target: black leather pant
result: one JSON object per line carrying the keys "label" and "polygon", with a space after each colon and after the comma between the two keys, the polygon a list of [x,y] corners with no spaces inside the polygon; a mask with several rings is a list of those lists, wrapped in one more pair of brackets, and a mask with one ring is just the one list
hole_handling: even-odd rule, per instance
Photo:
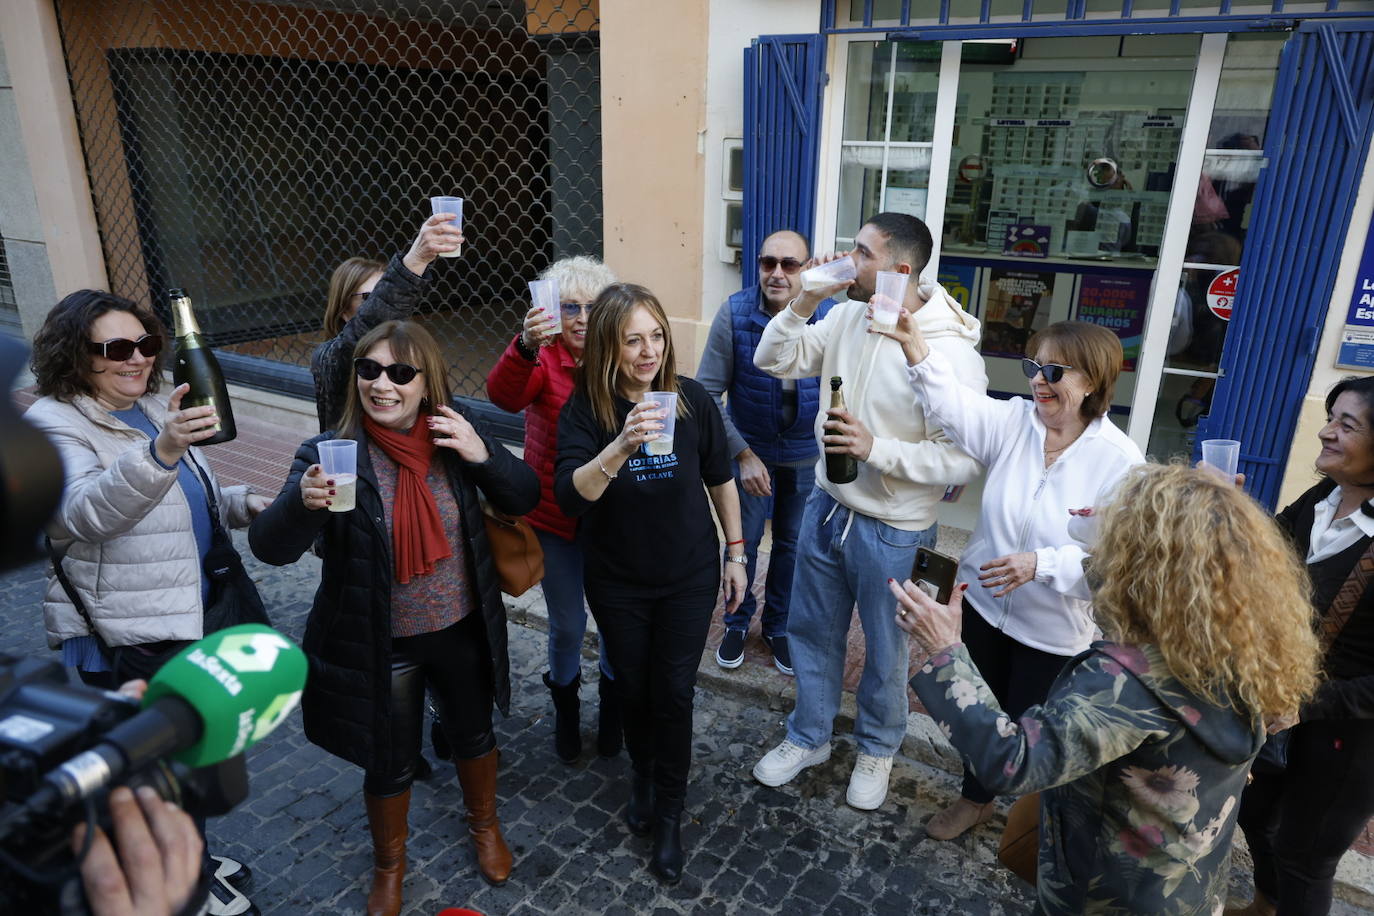
{"label": "black leather pant", "polygon": [[376,739],[388,745],[393,766],[385,770],[368,770],[363,784],[367,794],[388,797],[404,792],[413,782],[425,718],[425,693],[427,688],[437,706],[442,727],[452,746],[455,760],[481,757],[496,747],[492,729],[493,673],[485,627],[480,610],[475,610],[458,623],[434,633],[392,639],[390,699],[386,733]]}

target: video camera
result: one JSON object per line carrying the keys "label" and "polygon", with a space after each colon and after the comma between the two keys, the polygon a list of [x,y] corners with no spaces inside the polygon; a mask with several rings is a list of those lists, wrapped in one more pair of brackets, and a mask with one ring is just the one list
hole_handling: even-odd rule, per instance
{"label": "video camera", "polygon": [[[109,830],[107,792],[117,786],[150,787],[194,816],[224,815],[248,795],[243,751],[281,724],[298,703],[306,675],[306,657],[295,644],[267,626],[248,624],[223,629],[183,649],[154,674],[141,703],[119,694],[69,682],[60,663],[0,655],[0,914],[89,913],[78,873],[85,850],[73,856],[68,841],[76,824],[85,821],[88,847],[95,823]],[[40,432],[23,421],[8,396],[26,353],[22,343],[0,335],[0,564],[0,570],[35,557],[39,533],[61,499],[62,475],[58,453]]]}

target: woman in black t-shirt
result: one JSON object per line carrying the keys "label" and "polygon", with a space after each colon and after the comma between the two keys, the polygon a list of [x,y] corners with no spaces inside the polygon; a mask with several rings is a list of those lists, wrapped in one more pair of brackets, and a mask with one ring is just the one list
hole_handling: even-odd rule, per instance
{"label": "woman in black t-shirt", "polygon": [[[656,297],[641,285],[617,284],[605,289],[590,308],[583,361],[573,395],[560,414],[554,493],[563,512],[579,520],[578,541],[585,555],[585,591],[608,654],[622,702],[626,745],[634,768],[633,789],[626,817],[629,828],[639,836],[654,830],[651,870],[668,883],[679,881],[683,865],[680,824],[690,763],[694,681],[721,581],[728,611],[738,606],[747,585],[738,499],[722,422],[714,401],[696,381],[676,375],[668,318]],[[658,404],[644,401],[650,390],[678,393],[673,449],[666,455],[651,455],[642,446],[660,437],[664,426]],[[729,558],[722,576],[712,505],[726,535]]]}

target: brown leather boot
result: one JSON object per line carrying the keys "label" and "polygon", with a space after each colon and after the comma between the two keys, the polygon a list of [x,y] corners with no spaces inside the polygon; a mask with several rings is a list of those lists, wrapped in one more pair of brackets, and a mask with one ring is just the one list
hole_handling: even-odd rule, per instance
{"label": "brown leather boot", "polygon": [[501,834],[496,802],[497,766],[498,755],[495,749],[479,758],[457,760],[458,773],[466,807],[470,833],[480,872],[486,881],[496,887],[506,883],[512,867],[513,857]]}
{"label": "brown leather boot", "polygon": [[408,815],[411,793],[409,788],[397,796],[380,797],[364,793],[367,814],[373,842],[374,868],[372,886],[368,896],[367,916],[398,916],[402,903],[402,885],[406,869],[405,846],[408,830]]}

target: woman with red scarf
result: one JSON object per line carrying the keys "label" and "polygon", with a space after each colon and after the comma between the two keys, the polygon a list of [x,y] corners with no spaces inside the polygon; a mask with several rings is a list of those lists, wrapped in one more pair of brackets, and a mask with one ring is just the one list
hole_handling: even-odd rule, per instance
{"label": "woman with red scarf", "polygon": [[[504,884],[513,858],[501,835],[496,809],[497,752],[492,727],[492,704],[507,714],[510,695],[505,614],[483,524],[478,489],[496,509],[516,515],[530,511],[540,498],[534,470],[482,433],[451,403],[444,364],[434,338],[412,321],[388,321],[365,335],[354,348],[354,379],[337,429],[302,444],[282,492],[249,530],[254,555],[275,566],[294,562],[319,539],[323,574],[302,642],[312,665],[302,703],[306,735],[313,743],[364,768],[364,796],[373,842],[375,868],[366,913],[395,915],[400,909],[410,791],[420,747],[425,689],[430,690],[454,753],[478,867],[488,883]],[[321,472],[317,443],[334,437],[357,440],[356,508],[331,512],[341,482]]]}

